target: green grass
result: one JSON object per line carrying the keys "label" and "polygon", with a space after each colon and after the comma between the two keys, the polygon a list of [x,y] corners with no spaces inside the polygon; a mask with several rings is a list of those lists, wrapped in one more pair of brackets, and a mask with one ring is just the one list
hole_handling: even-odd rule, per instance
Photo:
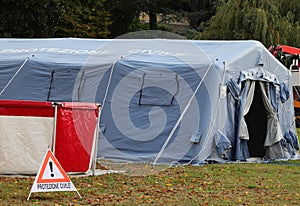
{"label": "green grass", "polygon": [[100,176],[79,178],[80,177],[72,178],[73,182],[84,199],[80,200],[75,192],[33,193],[28,203],[26,200],[33,182],[34,178],[18,178],[0,177],[0,205],[151,205],[261,205],[298,205],[300,196],[299,180],[300,176],[300,167],[288,165],[268,164],[213,164],[197,167],[189,166],[169,168],[161,172],[146,176],[130,176],[122,174],[108,174]]}
{"label": "green grass", "polygon": [[[151,171],[146,165],[142,165],[146,171],[154,172],[155,174],[143,176],[131,176],[123,174],[108,174],[100,176],[88,177],[75,177],[71,178],[75,186],[83,197],[81,201],[75,192],[32,193],[30,200],[27,203],[26,199],[35,178],[4,177],[0,177],[0,205],[299,205],[300,193],[300,160],[291,160],[291,161],[273,164],[212,164],[198,167],[188,166],[184,166],[168,168],[160,172]],[[298,136],[300,137],[300,129],[297,129]],[[143,167],[138,170],[143,171]]]}

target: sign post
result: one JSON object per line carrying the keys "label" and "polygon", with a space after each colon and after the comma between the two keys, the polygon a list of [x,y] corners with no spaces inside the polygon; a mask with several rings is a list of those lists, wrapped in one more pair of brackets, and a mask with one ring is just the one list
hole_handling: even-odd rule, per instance
{"label": "sign post", "polygon": [[28,202],[32,192],[44,192],[65,191],[76,191],[81,200],[82,199],[81,195],[79,193],[66,173],[56,158],[53,154],[50,149],[48,149],[40,167],[27,199]]}

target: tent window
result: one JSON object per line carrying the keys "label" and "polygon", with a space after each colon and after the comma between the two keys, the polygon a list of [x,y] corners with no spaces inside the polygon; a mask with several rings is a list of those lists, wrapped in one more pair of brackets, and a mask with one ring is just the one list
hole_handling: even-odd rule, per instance
{"label": "tent window", "polygon": [[168,106],[172,105],[176,94],[178,93],[179,87],[178,79],[177,75],[155,74],[144,74],[142,80],[141,88],[138,103],[140,105]]}
{"label": "tent window", "polygon": [[71,101],[72,99],[73,89],[77,74],[76,72],[76,74],[70,70],[66,70],[68,71],[61,72],[57,71],[53,71],[51,74],[51,78],[49,90],[48,95],[48,101]]}

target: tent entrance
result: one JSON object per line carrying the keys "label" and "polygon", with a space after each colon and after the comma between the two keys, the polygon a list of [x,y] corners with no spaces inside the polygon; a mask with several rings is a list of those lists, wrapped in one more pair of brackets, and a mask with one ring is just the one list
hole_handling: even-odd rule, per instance
{"label": "tent entrance", "polygon": [[248,113],[245,117],[245,119],[248,129],[249,135],[248,146],[249,152],[251,157],[264,157],[266,154],[265,147],[264,149],[264,144],[267,132],[267,111],[265,107],[263,102],[261,89],[258,81],[256,81],[255,84],[255,88],[253,100]]}

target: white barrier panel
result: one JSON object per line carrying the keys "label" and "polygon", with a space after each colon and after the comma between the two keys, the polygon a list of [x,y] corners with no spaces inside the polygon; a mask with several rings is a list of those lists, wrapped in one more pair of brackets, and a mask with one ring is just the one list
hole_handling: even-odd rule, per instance
{"label": "white barrier panel", "polygon": [[0,174],[35,174],[39,168],[41,162],[46,150],[51,147],[54,119],[54,109],[51,102],[41,102],[19,101],[1,101],[0,106]]}

